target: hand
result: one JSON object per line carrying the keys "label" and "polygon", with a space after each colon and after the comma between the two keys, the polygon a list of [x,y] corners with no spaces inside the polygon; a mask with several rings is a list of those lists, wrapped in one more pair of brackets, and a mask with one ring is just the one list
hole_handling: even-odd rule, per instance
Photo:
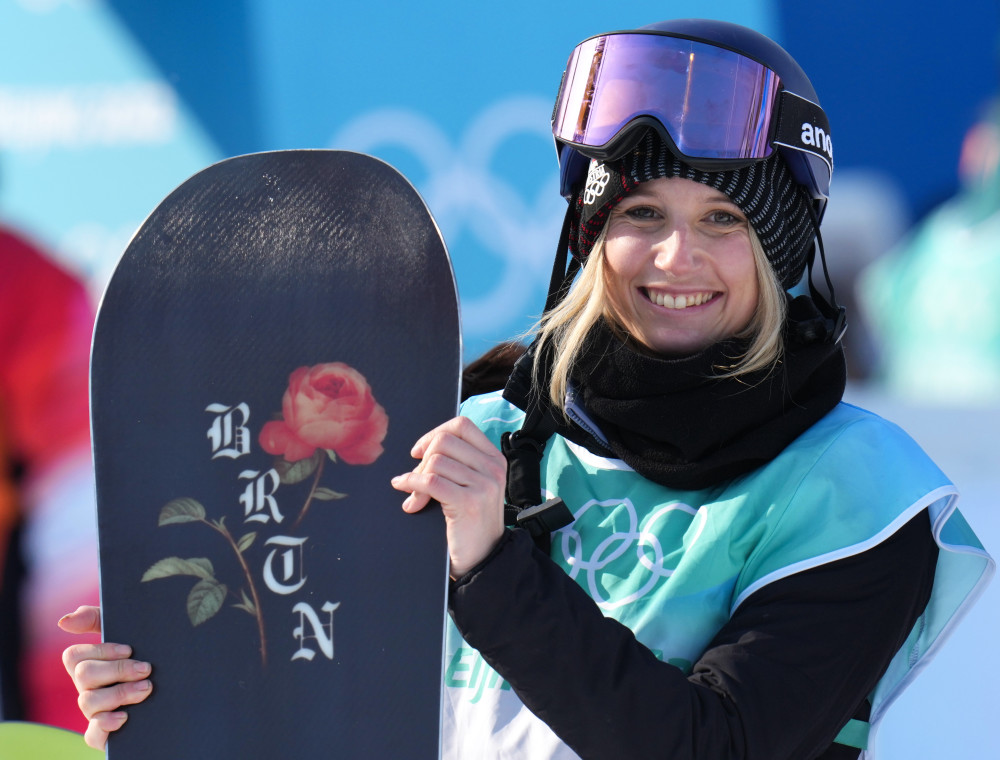
{"label": "hand", "polygon": [[[151,692],[152,686],[148,678],[152,668],[149,663],[129,659],[132,653],[130,646],[104,642],[99,644],[83,644],[70,646],[63,652],[63,662],[79,693],[78,704],[89,724],[84,736],[88,746],[101,750],[105,748],[109,733],[120,728],[127,720],[127,713],[119,709],[122,705],[135,704],[145,700]],[[101,633],[100,611],[96,606],[82,606],[58,621],[59,627],[70,633]]]}
{"label": "hand", "polygon": [[488,438],[466,417],[455,417],[421,437],[411,451],[411,455],[422,460],[413,471],[392,479],[392,487],[410,494],[402,504],[404,511],[411,513],[421,510],[433,499],[440,503],[445,517],[451,576],[458,579],[484,559],[504,534],[503,510],[506,481],[506,460]]}

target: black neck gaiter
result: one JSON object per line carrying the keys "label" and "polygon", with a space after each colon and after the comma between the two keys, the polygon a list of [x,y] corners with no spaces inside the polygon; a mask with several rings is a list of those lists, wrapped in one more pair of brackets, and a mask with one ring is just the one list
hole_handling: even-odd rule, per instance
{"label": "black neck gaiter", "polygon": [[706,488],[752,471],[768,462],[840,402],[846,385],[846,366],[841,344],[814,338],[799,338],[808,324],[820,315],[813,303],[803,296],[790,302],[783,359],[777,366],[741,378],[719,378],[720,368],[730,366],[747,348],[741,341],[725,341],[693,356],[674,359],[652,356],[640,351],[601,321],[593,328],[570,375],[582,406],[607,438],[608,448],[595,443],[580,429],[570,425],[547,403],[545,376],[538,387],[533,384],[531,366],[537,343],[519,361],[504,392],[504,397],[528,413],[526,426],[545,417],[556,431],[605,455],[608,449],[646,478],[665,486],[687,490]]}
{"label": "black neck gaiter", "polygon": [[584,407],[607,438],[612,452],[645,477],[666,486],[682,489],[700,489],[745,474],[768,462],[841,401],[846,381],[846,365],[840,343],[814,342],[803,345],[786,339],[784,359],[775,367],[742,378],[718,378],[719,367],[730,367],[746,346],[737,341],[723,341],[696,355],[677,359],[659,358],[639,351],[601,322],[593,329],[570,376]]}

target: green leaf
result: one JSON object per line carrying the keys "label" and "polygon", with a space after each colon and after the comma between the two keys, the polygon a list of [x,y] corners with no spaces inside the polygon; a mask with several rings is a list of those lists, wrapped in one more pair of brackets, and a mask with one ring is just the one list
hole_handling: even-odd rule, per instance
{"label": "green leaf", "polygon": [[281,484],[288,485],[292,485],[303,481],[310,477],[315,471],[323,454],[317,451],[308,459],[301,460],[296,462],[289,462],[281,458],[277,458],[274,464],[274,468],[278,473]]}
{"label": "green leaf", "polygon": [[198,626],[214,616],[222,607],[227,591],[227,587],[216,580],[212,578],[200,580],[189,593],[187,601],[187,613],[193,626]]}
{"label": "green leaf", "polygon": [[189,498],[180,498],[169,501],[162,509],[159,516],[158,526],[183,523],[204,520],[206,515],[204,507],[196,500]]}
{"label": "green leaf", "polygon": [[157,562],[148,569],[141,578],[141,582],[175,576],[192,576],[204,579],[210,579],[214,577],[214,569],[210,560],[206,558],[195,558],[183,559],[175,556],[166,558]]}
{"label": "green leaf", "polygon": [[332,462],[336,463],[338,460],[335,451],[327,449],[324,449],[328,457]]}
{"label": "green leaf", "polygon": [[346,498],[349,494],[340,493],[327,488],[317,488],[312,497],[321,501],[331,501]]}
{"label": "green leaf", "polygon": [[241,602],[233,605],[236,608],[245,611],[251,615],[256,615],[256,609],[251,599],[246,594],[245,590],[241,589]]}
{"label": "green leaf", "polygon": [[256,537],[256,532],[251,532],[242,536],[237,543],[238,552],[242,553],[253,544]]}

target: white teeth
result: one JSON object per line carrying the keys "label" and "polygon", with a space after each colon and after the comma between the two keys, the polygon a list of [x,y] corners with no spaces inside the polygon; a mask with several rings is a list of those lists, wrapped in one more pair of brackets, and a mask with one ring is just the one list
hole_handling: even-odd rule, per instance
{"label": "white teeth", "polygon": [[712,293],[698,293],[685,296],[685,295],[672,296],[668,294],[658,293],[649,293],[650,300],[659,306],[678,310],[693,306],[697,306],[709,301],[712,297]]}

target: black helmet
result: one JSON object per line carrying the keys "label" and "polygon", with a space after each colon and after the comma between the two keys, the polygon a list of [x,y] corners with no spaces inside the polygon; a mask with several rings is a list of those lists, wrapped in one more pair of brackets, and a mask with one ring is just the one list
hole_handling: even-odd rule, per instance
{"label": "black helmet", "polygon": [[773,40],[747,27],[717,20],[678,19],[589,38],[575,48],[563,76],[552,119],[560,167],[561,193],[569,199],[584,181],[590,160],[611,161],[632,149],[647,127],[653,127],[676,156],[700,171],[724,171],[765,159],[779,150],[797,182],[804,187],[814,202],[818,221],[825,209],[833,166],[833,150],[828,119],[808,78],[792,57]]}

